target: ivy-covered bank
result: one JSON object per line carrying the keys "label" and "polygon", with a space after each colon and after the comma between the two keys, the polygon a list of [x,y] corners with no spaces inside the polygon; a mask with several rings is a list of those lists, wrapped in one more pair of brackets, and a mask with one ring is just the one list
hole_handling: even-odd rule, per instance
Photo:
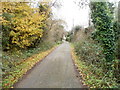
{"label": "ivy-covered bank", "polygon": [[90,2],[91,16],[92,25],[86,28],[73,29],[68,35],[70,41],[72,42],[74,50],[72,50],[72,55],[79,70],[82,74],[84,82],[91,88],[120,88],[120,69],[119,71],[120,64],[120,60],[119,56],[120,56],[119,52],[120,38],[120,22],[116,20],[114,13],[114,4],[109,2]]}
{"label": "ivy-covered bank", "polygon": [[116,52],[119,53],[116,49],[120,49],[117,47],[118,45],[120,33],[120,26],[119,22],[115,21],[114,18],[114,5],[112,3],[106,2],[91,2],[91,14],[93,25],[94,23],[95,31],[92,33],[92,37],[94,41],[98,42],[103,49],[102,51],[105,57],[104,62],[106,64],[105,69],[106,67],[107,71],[111,71],[112,76],[118,80],[115,81],[119,83],[120,78],[118,74],[120,74],[119,69],[120,61],[116,54]]}
{"label": "ivy-covered bank", "polygon": [[[93,48],[91,48],[87,48],[87,47],[85,48],[85,44],[84,46],[82,46],[75,48],[73,47],[77,47],[75,45],[71,45],[72,49],[72,59],[73,59],[75,64],[78,69],[77,71],[79,71],[79,73],[83,80],[82,79],[82,83],[83,83],[89,87],[90,88],[119,88],[119,84],[117,83],[115,78],[113,77],[112,72],[110,69],[108,72],[105,72],[102,66],[104,66],[100,63],[102,63],[102,61],[99,63],[93,62],[93,64],[90,64],[91,60],[90,55],[89,57],[87,52],[86,54],[86,55],[83,56],[83,54],[88,51],[89,53],[94,47],[94,49],[97,49],[97,45],[95,46],[96,45],[91,46],[93,45],[89,45],[91,44],[87,45]],[[98,54],[100,50],[100,48],[97,50],[96,50],[97,52]],[[79,52],[76,51],[80,50],[79,47],[80,49],[81,47],[81,51]],[[98,56],[97,56],[96,59],[100,57]],[[86,60],[86,62],[84,58],[88,59]],[[92,58],[95,58],[93,55]],[[87,51],[84,49],[87,49],[88,49]],[[92,59],[93,61],[95,60],[93,59]]]}

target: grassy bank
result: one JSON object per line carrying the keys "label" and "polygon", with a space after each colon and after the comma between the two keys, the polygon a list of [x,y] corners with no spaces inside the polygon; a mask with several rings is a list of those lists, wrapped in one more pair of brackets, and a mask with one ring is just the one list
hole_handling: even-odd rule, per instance
{"label": "grassy bank", "polygon": [[[82,77],[83,79],[83,83],[87,85],[91,88],[118,88],[119,84],[118,86],[118,83],[116,83],[116,78],[114,78],[112,74],[112,70],[107,70],[109,71],[105,72],[102,66],[103,65],[98,62],[100,65],[98,66],[97,64],[93,64],[92,61],[90,65],[90,63],[88,64],[87,62],[91,62],[89,60],[91,59],[87,59],[86,61],[84,60],[86,56],[87,58],[88,56],[88,54],[89,52],[82,57],[81,54],[83,54],[83,52],[78,54],[78,52],[76,52],[75,47],[75,45],[71,45],[72,47],[72,57],[75,63],[78,68],[79,73]],[[87,48],[88,50],[90,49],[88,48]],[[82,52],[82,49],[81,50]]]}
{"label": "grassy bank", "polygon": [[45,44],[41,45],[41,47],[38,47],[26,50],[14,52],[11,53],[11,51],[9,52],[3,52],[3,57],[2,64],[3,62],[2,71],[3,69],[2,76],[3,74],[2,79],[2,87],[5,88],[9,88],[13,86],[15,82],[16,83],[20,78],[22,78],[23,75],[27,73],[26,72],[32,68],[33,66],[34,68],[34,65],[40,61],[52,51],[54,50],[57,45],[52,45],[48,43],[47,44],[43,43]]}

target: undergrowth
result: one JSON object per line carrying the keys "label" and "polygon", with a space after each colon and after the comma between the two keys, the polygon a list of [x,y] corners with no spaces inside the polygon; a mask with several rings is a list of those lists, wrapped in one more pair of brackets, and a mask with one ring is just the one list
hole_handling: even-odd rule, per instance
{"label": "undergrowth", "polygon": [[14,83],[16,83],[19,79],[20,78],[30,69],[38,62],[43,59],[46,55],[50,53],[54,48],[51,48],[55,45],[54,44],[48,43],[42,43],[41,45],[35,48],[31,48],[23,50],[15,50],[11,51],[3,52],[2,61],[2,87],[4,88],[8,88],[12,87]]}
{"label": "undergrowth", "polygon": [[102,46],[101,48],[99,44],[91,43],[93,42],[89,42],[85,41],[87,42],[78,42],[73,44],[72,47],[72,56],[74,61],[75,59],[75,62],[83,78],[85,84],[86,84],[91,88],[118,88],[119,86],[118,82],[117,84],[117,79],[113,73],[115,71],[111,69],[112,70],[107,69],[107,64],[104,62],[105,58],[102,52]]}

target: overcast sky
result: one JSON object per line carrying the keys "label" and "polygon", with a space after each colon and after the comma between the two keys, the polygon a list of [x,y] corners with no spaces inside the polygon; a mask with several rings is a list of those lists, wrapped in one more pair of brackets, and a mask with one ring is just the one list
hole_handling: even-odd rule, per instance
{"label": "overcast sky", "polygon": [[[88,22],[89,8],[87,7],[83,9],[79,9],[81,8],[76,4],[73,2],[76,0],[61,0],[62,6],[58,8],[53,8],[55,7],[52,8],[53,12],[55,18],[60,19],[62,19],[66,21],[67,25],[67,27],[65,28],[67,31],[71,30],[72,27],[77,25],[86,26],[84,27],[88,26]],[[58,0],[57,0],[58,2],[60,1]]]}
{"label": "overcast sky", "polygon": [[[59,8],[52,7],[52,11],[55,19],[60,19],[64,20],[67,24],[67,27],[64,28],[68,31],[71,30],[72,27],[78,25],[85,27],[89,26],[88,25],[89,12],[89,8],[87,5],[85,8],[81,9],[80,8],[77,4],[74,3],[74,1],[77,1],[75,2],[79,1],[83,1],[85,0],[57,0],[61,5]],[[120,1],[120,0],[108,0],[111,1],[116,1],[114,2]],[[36,2],[37,1],[44,1],[42,0],[32,0]],[[55,1],[57,1],[55,0],[50,0],[54,2]],[[46,1],[51,1],[49,0],[43,0]]]}
{"label": "overcast sky", "polygon": [[[73,2],[76,1],[77,2],[82,1],[86,1],[84,0],[57,0],[57,2],[59,2],[63,5],[59,8],[54,8],[53,6],[52,10],[55,18],[60,19],[62,19],[66,21],[67,25],[67,27],[65,28],[67,31],[71,30],[72,27],[78,25],[82,26],[83,27],[87,27],[88,26],[89,14],[89,9],[88,5],[84,8],[81,9],[78,5]],[[113,1],[111,2],[116,1],[114,2],[120,1],[120,0],[109,0],[109,1]],[[88,0],[87,0],[88,2],[90,1]],[[56,0],[52,0],[54,1]]]}

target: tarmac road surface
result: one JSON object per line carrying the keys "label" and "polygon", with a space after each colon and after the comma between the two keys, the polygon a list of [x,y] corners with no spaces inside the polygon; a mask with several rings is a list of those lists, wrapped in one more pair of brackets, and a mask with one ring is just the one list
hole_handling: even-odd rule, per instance
{"label": "tarmac road surface", "polygon": [[75,71],[71,56],[70,46],[68,42],[65,42],[62,44],[51,53],[37,65],[33,68],[33,70],[29,73],[21,80],[17,83],[16,84],[14,88],[83,88],[83,86],[80,82],[78,78],[76,76],[76,71]]}

